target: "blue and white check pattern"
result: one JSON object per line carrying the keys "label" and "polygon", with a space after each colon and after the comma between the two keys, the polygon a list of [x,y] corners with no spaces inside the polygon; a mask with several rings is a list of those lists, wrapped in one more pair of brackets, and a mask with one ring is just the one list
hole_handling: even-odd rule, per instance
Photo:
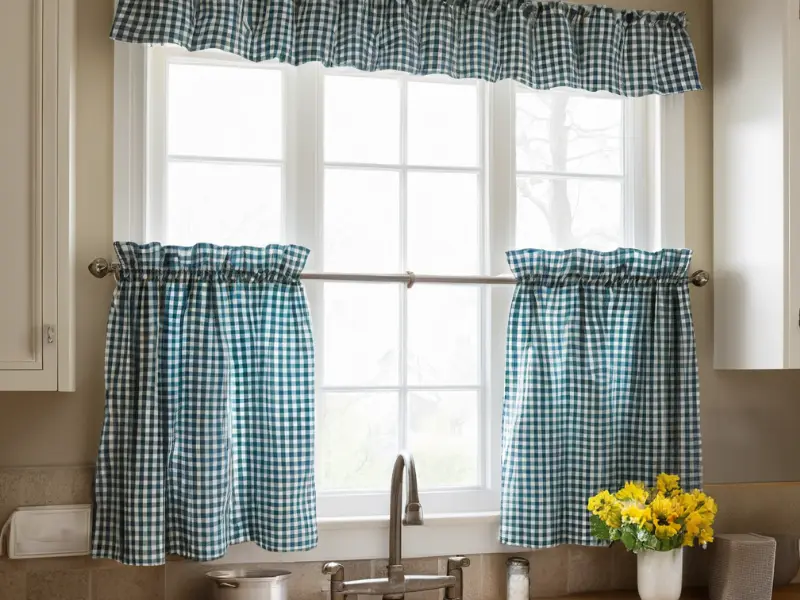
{"label": "blue and white check pattern", "polygon": [[692,254],[689,250],[663,250],[655,253],[625,248],[606,253],[587,250],[548,251],[527,249],[508,252],[508,262],[518,282],[509,317],[502,441],[502,487],[500,540],[507,544],[538,548],[566,544],[598,545],[590,533],[586,501],[600,490],[620,487],[628,480],[652,481],[660,471],[680,474],[685,488],[699,487],[702,479],[697,362],[686,271]]}
{"label": "blue and white check pattern", "polygon": [[515,0],[351,0],[119,0],[110,37],[116,41],[152,44],[176,44],[193,51],[213,48],[233,53],[254,61],[275,60],[295,65],[318,60],[326,66],[351,67],[364,71],[395,70],[417,75],[444,74],[456,78],[476,78],[492,82],[510,78],[536,90],[564,86],[592,91],[602,90],[625,96],[679,93],[701,89],[693,45],[687,31],[685,13],[636,11],[549,1]]}
{"label": "blue and white check pattern", "polygon": [[309,251],[299,246],[223,247],[203,243],[190,248],[153,244],[116,243],[116,249],[122,269],[109,315],[105,362],[106,412],[96,469],[93,555],[135,565],[162,565],[168,553],[204,561],[222,557],[229,545],[250,540],[270,551],[302,551],[317,545],[314,469],[314,349],[307,300],[299,278]]}

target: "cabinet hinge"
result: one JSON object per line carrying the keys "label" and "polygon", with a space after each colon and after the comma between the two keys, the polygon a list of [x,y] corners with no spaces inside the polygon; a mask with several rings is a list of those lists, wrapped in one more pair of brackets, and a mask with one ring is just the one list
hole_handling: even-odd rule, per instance
{"label": "cabinet hinge", "polygon": [[46,335],[47,343],[51,344],[55,342],[55,338],[56,332],[54,327],[52,326],[47,326],[46,331]]}

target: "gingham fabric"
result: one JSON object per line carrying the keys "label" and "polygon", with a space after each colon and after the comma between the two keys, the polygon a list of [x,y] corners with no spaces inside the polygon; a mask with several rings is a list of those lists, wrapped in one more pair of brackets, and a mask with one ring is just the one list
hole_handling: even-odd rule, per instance
{"label": "gingham fabric", "polygon": [[250,540],[270,551],[306,550],[317,545],[314,467],[314,351],[307,301],[299,278],[309,251],[299,246],[223,247],[203,243],[190,248],[150,244],[116,243],[116,249],[122,269],[109,314],[105,362],[106,410],[97,463],[92,555],[134,565],[159,565],[169,553],[204,561],[222,557],[229,545]]}
{"label": "gingham fabric", "polygon": [[621,487],[627,480],[652,482],[659,472],[679,473],[686,488],[700,487],[702,477],[697,364],[687,278],[690,250],[664,250],[652,253],[628,248],[605,253],[574,248],[566,251],[520,250],[508,252],[508,262],[518,282],[509,317],[502,443],[501,542],[535,548],[565,544],[600,545],[590,534],[586,500],[601,490]]}
{"label": "gingham fabric", "polygon": [[152,44],[177,44],[190,50],[219,49],[256,61],[275,60],[296,65],[317,60],[330,67],[352,67],[363,71],[394,70],[417,75],[436,73],[459,78],[475,78],[492,81],[510,78],[537,90],[563,86],[593,91],[602,90],[626,96],[679,93],[701,89],[694,52],[684,13],[648,12],[526,0],[159,0],[119,0],[110,37],[116,41]]}

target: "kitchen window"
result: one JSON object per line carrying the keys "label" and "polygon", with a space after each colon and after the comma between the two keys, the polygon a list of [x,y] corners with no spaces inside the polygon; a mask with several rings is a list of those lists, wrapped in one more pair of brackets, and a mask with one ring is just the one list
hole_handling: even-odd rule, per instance
{"label": "kitchen window", "polygon": [[[612,249],[622,245],[648,249],[682,244],[682,97],[630,99],[571,90],[533,91],[509,81],[499,83],[322,68],[318,63],[294,67],[273,63],[250,63],[220,52],[189,53],[174,47],[138,48],[117,46],[115,239],[189,245],[200,242],[239,245],[299,243],[312,249],[307,271],[379,274],[410,272],[439,275],[498,275],[507,273],[504,251],[518,247]],[[306,281],[317,349],[317,478],[320,519],[360,519],[387,516],[389,476],[398,449],[409,448],[415,455],[425,514],[492,515],[499,510],[500,426],[503,392],[506,319],[513,286],[425,285]],[[496,541],[488,538],[473,551],[486,551]],[[450,551],[427,546],[428,554]]]}

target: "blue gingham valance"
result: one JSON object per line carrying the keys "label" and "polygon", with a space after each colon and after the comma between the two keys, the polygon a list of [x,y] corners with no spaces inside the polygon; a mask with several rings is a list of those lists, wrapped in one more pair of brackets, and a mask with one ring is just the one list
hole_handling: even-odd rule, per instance
{"label": "blue gingham valance", "polygon": [[163,246],[157,243],[144,244],[115,243],[121,271],[109,314],[105,361],[106,411],[96,467],[93,555],[135,565],[162,565],[168,553],[204,561],[222,557],[229,545],[250,540],[271,551],[307,550],[317,544],[314,468],[314,350],[308,306],[299,278],[309,251],[299,246],[231,247],[200,244],[193,247]]}
{"label": "blue gingham valance", "polygon": [[562,544],[598,545],[590,532],[586,501],[599,490],[620,487],[627,481],[651,481],[661,472],[679,473],[684,488],[698,487],[702,484],[698,373],[687,277],[691,251],[678,248],[653,252],[630,249],[603,252],[577,249],[564,251],[520,250],[508,252],[508,262],[518,282],[509,316],[502,440],[501,542],[512,545],[546,547]]}
{"label": "blue gingham valance", "polygon": [[684,13],[619,10],[606,7],[522,0],[119,0],[110,37],[118,41],[151,44],[177,44],[190,50],[219,49],[256,61],[275,60],[296,65],[318,60],[328,67],[352,67],[363,71],[394,70],[420,75],[436,73],[459,78],[477,78],[489,81],[512,79],[536,90],[564,86],[592,91],[602,90],[625,96],[679,93],[701,89],[693,46],[687,31],[687,19]]}

